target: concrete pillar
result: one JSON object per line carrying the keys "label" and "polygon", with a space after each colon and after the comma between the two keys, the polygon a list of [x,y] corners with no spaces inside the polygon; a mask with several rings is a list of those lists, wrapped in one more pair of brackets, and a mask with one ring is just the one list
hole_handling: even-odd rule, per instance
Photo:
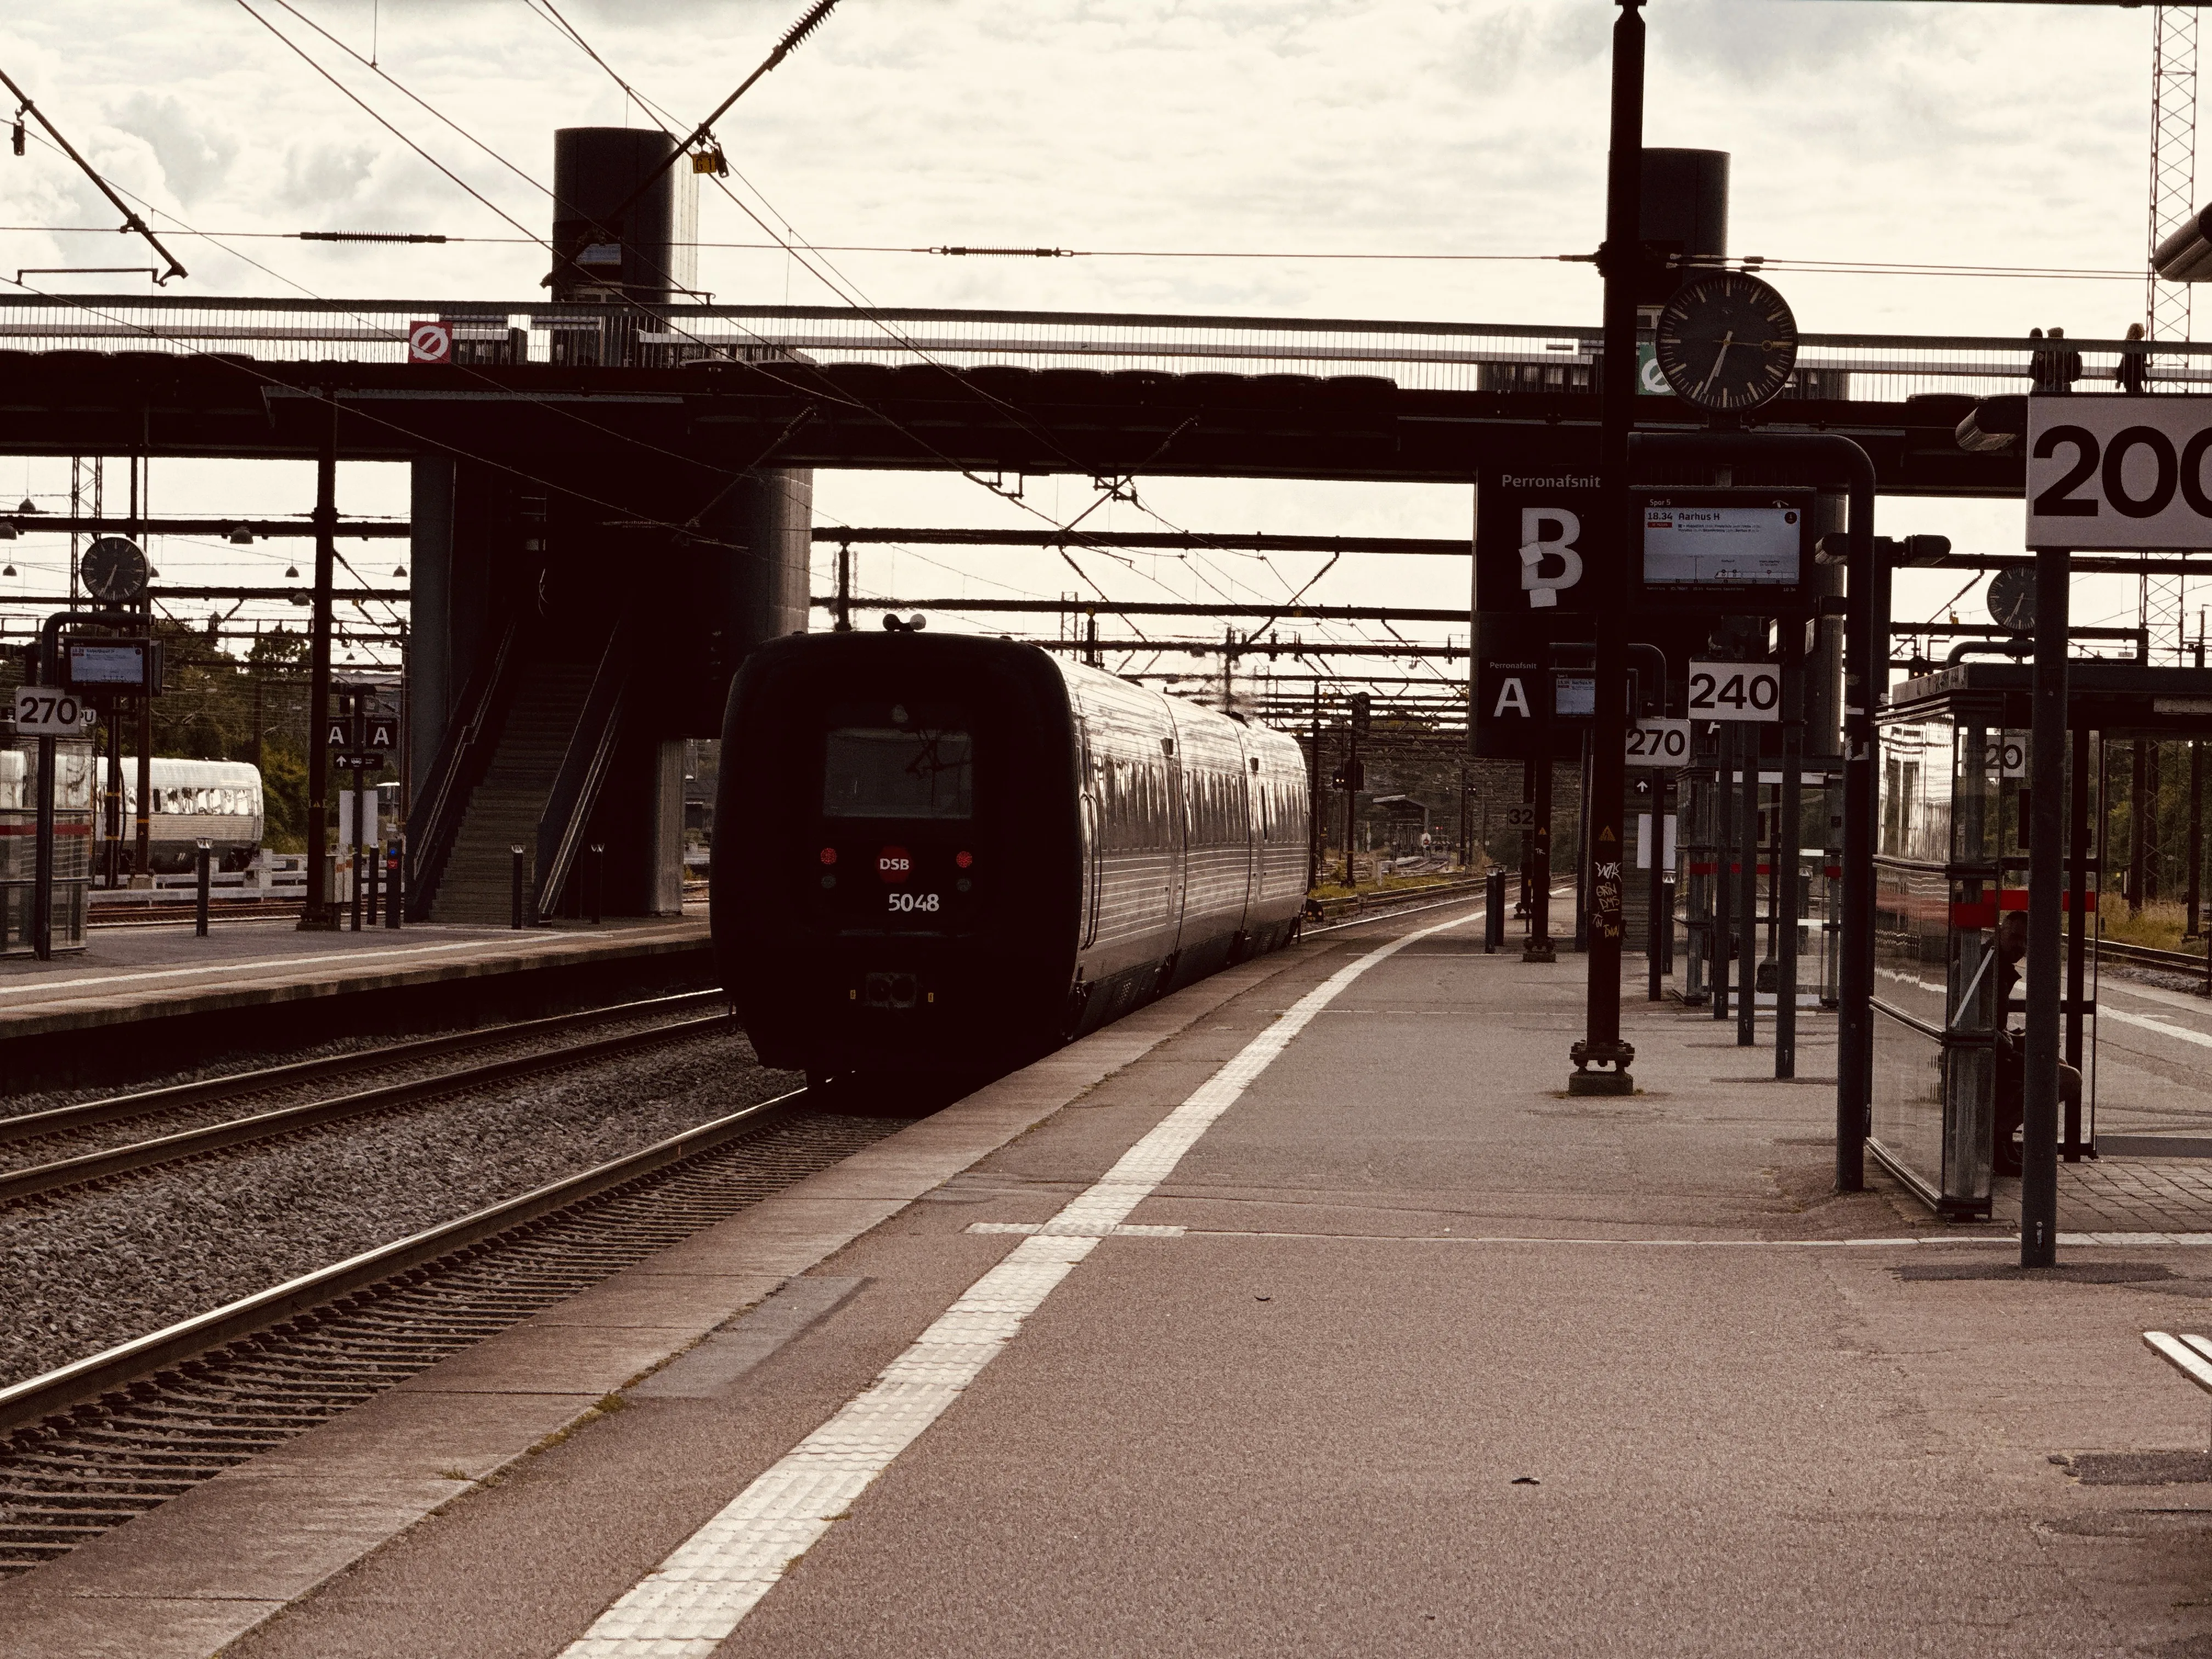
{"label": "concrete pillar", "polygon": [[454,463],[448,457],[418,457],[412,462],[410,495],[411,540],[409,561],[410,603],[407,694],[409,778],[417,790],[426,780],[447,727],[457,690],[452,634],[453,558]]}
{"label": "concrete pillar", "polygon": [[683,738],[664,740],[659,743],[653,786],[647,800],[652,816],[648,837],[653,875],[647,913],[655,915],[680,915],[683,903],[684,766],[688,744]]}

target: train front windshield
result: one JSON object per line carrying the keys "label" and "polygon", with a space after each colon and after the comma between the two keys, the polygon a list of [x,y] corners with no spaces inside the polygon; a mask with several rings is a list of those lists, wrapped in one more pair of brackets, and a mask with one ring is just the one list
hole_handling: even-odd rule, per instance
{"label": "train front windshield", "polygon": [[951,727],[851,726],[834,728],[826,734],[823,811],[825,817],[851,818],[963,820],[972,817],[972,743],[969,731]]}

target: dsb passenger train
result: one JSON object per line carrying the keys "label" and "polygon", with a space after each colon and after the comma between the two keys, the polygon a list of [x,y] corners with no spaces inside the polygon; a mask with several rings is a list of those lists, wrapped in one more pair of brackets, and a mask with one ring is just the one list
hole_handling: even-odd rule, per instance
{"label": "dsb passenger train", "polygon": [[753,652],[733,686],[725,722],[712,891],[714,936],[723,980],[764,1064],[807,1071],[811,1083],[921,1074],[958,1078],[1015,1064],[1115,1019],[1152,998],[1291,939],[1301,916],[1307,873],[1309,788],[1302,751],[1290,738],[1012,641],[901,633],[792,635]]}

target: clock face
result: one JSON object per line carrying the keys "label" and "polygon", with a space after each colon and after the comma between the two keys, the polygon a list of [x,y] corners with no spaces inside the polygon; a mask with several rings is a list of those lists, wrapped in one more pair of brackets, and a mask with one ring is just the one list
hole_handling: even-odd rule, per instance
{"label": "clock face", "polygon": [[1656,360],[1674,394],[1700,409],[1735,413],[1755,408],[1778,396],[1789,382],[1796,361],[1798,332],[1786,302],[1773,288],[1756,277],[1733,272],[1715,272],[1694,278],[1674,295],[1659,316],[1656,337]]}
{"label": "clock face", "polygon": [[145,588],[150,570],[143,552],[133,543],[121,537],[103,537],[92,543],[80,559],[80,574],[88,590],[98,599],[112,603],[127,601],[139,596]]}

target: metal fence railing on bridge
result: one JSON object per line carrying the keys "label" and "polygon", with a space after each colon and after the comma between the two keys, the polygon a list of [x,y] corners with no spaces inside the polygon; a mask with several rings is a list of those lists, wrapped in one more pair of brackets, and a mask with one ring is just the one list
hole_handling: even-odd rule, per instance
{"label": "metal fence railing on bridge", "polygon": [[[1496,324],[1073,312],[694,305],[644,307],[421,301],[343,301],[18,294],[0,295],[0,351],[200,352],[270,362],[404,362],[412,326],[427,320],[448,324],[455,362],[665,367],[702,359],[1113,370],[1377,377],[1413,391],[1594,392],[1602,341],[1597,328]],[[1980,396],[2027,390],[2035,356],[2051,343],[1997,335],[1809,334],[1802,337],[1792,397],[1883,403],[1933,392]],[[2212,384],[2212,343],[2160,342],[2146,367],[2149,388],[2180,391]],[[2125,342],[2069,338],[2063,349],[2081,356],[2081,390],[2113,387]]]}

